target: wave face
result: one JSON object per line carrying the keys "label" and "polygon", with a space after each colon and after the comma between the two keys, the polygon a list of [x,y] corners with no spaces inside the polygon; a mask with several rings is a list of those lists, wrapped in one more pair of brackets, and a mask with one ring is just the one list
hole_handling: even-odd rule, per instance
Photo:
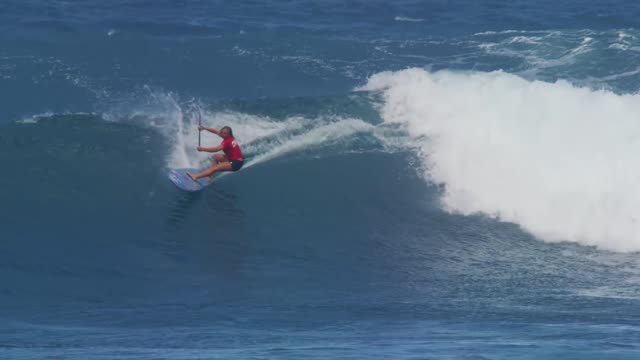
{"label": "wave face", "polygon": [[[600,359],[638,358],[640,329],[638,206],[638,99],[640,34],[635,27],[640,8],[623,0],[599,4],[549,1],[435,2],[396,1],[338,2],[162,2],[142,0],[98,2],[7,1],[0,4],[0,223],[0,358],[121,359],[373,358]],[[199,123],[215,127],[231,125],[247,159],[242,171],[217,176],[206,190],[195,194],[180,191],[164,176],[164,168],[208,166],[211,157],[196,151]],[[202,132],[201,144],[212,147],[221,139]]]}

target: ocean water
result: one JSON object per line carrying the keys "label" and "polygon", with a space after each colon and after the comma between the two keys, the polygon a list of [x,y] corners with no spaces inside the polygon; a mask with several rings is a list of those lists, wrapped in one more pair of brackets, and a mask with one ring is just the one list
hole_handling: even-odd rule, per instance
{"label": "ocean water", "polygon": [[[640,94],[640,2],[530,1],[515,0],[341,1],[3,0],[0,4],[0,271],[0,359],[640,359]],[[206,190],[195,194],[178,191],[162,173],[165,168],[207,166],[208,156],[196,152],[198,120],[211,127],[231,126],[248,160],[240,172],[218,176]],[[202,143],[209,147],[220,140],[203,132]]]}

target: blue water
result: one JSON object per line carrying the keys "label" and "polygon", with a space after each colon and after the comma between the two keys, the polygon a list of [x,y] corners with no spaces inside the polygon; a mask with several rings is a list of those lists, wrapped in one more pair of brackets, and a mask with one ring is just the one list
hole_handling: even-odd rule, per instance
{"label": "blue water", "polygon": [[[640,186],[636,155],[640,149],[640,3],[628,1],[348,1],[84,1],[5,0],[0,5],[0,208],[0,359],[640,359]],[[165,168],[204,167],[210,160],[196,151],[198,120],[209,126],[231,126],[248,160],[241,172],[216,177],[208,188],[196,194],[179,191],[164,175]],[[202,144],[214,146],[220,140],[203,132]]]}

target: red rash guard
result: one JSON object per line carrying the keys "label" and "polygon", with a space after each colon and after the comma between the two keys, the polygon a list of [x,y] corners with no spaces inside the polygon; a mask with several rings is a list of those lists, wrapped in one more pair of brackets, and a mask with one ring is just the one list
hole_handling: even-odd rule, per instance
{"label": "red rash guard", "polygon": [[223,140],[221,144],[223,148],[223,151],[227,157],[229,161],[238,160],[244,160],[243,155],[240,148],[237,143],[233,137],[228,137]]}

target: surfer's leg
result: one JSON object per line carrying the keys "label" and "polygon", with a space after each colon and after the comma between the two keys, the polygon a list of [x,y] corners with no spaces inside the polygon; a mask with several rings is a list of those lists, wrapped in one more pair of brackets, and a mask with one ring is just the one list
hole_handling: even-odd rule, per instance
{"label": "surfer's leg", "polygon": [[227,157],[225,155],[221,154],[215,154],[213,158],[212,165],[216,165],[220,163],[228,161]]}
{"label": "surfer's leg", "polygon": [[193,174],[187,171],[187,175],[193,179],[195,181],[200,178],[204,177],[211,176],[216,172],[221,171],[231,171],[232,167],[230,163],[228,162],[224,162],[217,165],[215,165],[204,171],[197,174]]}

